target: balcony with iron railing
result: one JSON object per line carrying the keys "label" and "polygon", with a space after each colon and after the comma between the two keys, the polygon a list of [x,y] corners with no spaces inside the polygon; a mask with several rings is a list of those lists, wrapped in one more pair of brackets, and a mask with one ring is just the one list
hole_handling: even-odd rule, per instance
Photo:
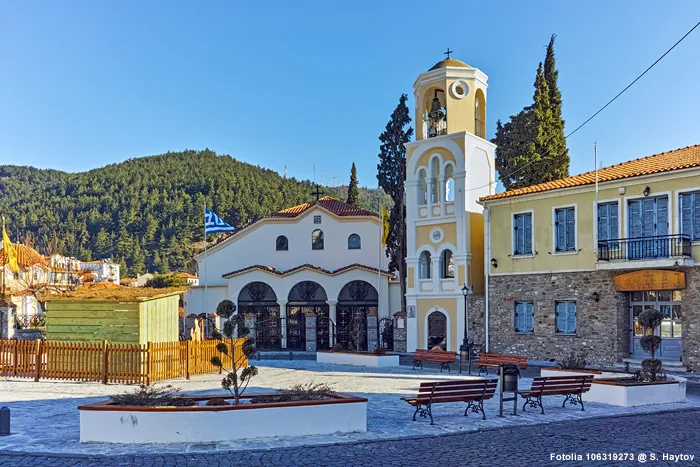
{"label": "balcony with iron railing", "polygon": [[655,267],[676,266],[689,266],[693,265],[690,236],[682,234],[668,235],[613,239],[598,241],[598,256],[597,269],[617,269],[640,268],[640,262],[652,262]]}

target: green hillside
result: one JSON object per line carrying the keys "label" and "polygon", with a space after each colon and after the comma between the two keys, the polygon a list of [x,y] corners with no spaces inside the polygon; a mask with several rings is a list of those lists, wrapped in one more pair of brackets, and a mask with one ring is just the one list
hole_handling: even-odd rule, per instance
{"label": "green hillside", "polygon": [[[85,260],[110,258],[122,264],[124,277],[145,272],[196,271],[192,259],[197,243],[202,241],[204,202],[220,216],[237,227],[281,209],[311,200],[312,182],[283,178],[277,172],[237,161],[229,156],[220,156],[210,150],[198,151],[190,150],[134,159],[81,173],[72,173],[21,166],[0,166],[0,207],[12,239],[31,245],[44,254],[58,252]],[[375,210],[383,192],[361,188],[362,207]],[[347,187],[323,189],[326,194],[344,199]]]}

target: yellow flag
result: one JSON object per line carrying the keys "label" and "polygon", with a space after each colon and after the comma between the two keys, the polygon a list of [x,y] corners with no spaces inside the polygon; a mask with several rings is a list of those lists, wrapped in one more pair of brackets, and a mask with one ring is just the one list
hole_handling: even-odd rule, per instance
{"label": "yellow flag", "polygon": [[385,246],[386,244],[389,233],[389,215],[386,210],[382,202],[381,208],[382,222],[382,246]]}
{"label": "yellow flag", "polygon": [[9,264],[11,271],[16,274],[19,271],[17,259],[17,254],[7,234],[3,224],[3,248],[6,258],[7,264]]}

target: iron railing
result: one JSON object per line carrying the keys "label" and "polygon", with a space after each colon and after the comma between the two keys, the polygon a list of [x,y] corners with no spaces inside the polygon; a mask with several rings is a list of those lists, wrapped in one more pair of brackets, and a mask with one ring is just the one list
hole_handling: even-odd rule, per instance
{"label": "iron railing", "polygon": [[485,138],[485,122],[479,119],[475,119],[475,135],[481,137],[481,138]]}
{"label": "iron railing", "polygon": [[641,260],[658,259],[678,257],[691,257],[691,241],[689,236],[684,234],[677,234],[675,235],[651,236],[647,237],[612,239],[614,240],[602,240],[598,242],[598,260],[602,261],[619,260]]}

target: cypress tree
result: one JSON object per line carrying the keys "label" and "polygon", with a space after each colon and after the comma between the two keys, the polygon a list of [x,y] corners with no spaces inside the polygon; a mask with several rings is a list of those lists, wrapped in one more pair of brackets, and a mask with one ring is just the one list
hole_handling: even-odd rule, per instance
{"label": "cypress tree", "polygon": [[355,206],[360,207],[360,195],[358,185],[357,173],[355,163],[353,162],[351,167],[351,171],[350,180],[348,188],[347,203]]}
{"label": "cypress tree", "polygon": [[547,49],[546,57],[544,63],[544,77],[547,83],[549,94],[549,103],[552,113],[552,125],[549,132],[549,139],[547,143],[547,147],[550,151],[548,155],[552,161],[553,173],[554,179],[567,177],[569,174],[568,168],[570,163],[570,159],[566,145],[564,129],[565,122],[562,117],[562,98],[561,93],[558,87],[558,71],[556,68],[556,63],[554,49],[554,42],[557,34],[553,34],[550,39]]}

